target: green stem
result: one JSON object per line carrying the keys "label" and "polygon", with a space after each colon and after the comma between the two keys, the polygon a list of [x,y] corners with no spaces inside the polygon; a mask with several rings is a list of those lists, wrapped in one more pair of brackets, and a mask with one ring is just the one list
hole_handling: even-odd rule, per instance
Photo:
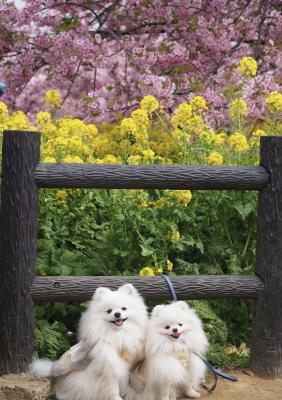
{"label": "green stem", "polygon": [[233,244],[228,228],[224,219],[223,218],[223,223],[226,233],[230,246],[233,246]]}
{"label": "green stem", "polygon": [[158,112],[159,111],[154,111],[157,116],[159,119],[161,123],[164,127],[167,131],[168,129],[168,125],[167,125],[162,117]]}
{"label": "green stem", "polygon": [[242,260],[243,260],[246,254],[250,241],[251,238],[253,225],[251,224],[249,228],[249,230],[245,245],[241,256]]}
{"label": "green stem", "polygon": [[[223,224],[230,246],[233,246],[233,242],[231,238],[231,236],[228,229],[226,222],[223,216],[219,210],[219,214],[220,212],[222,218]],[[213,209],[217,209],[218,208],[216,203],[214,201],[213,197],[213,193],[209,193],[209,197],[212,204]]]}

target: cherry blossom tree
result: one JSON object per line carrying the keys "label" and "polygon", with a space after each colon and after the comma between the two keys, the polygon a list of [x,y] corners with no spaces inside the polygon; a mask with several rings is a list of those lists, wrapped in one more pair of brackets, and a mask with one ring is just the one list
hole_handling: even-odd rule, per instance
{"label": "cherry blossom tree", "polygon": [[243,56],[250,55],[256,59],[259,67],[257,76],[244,84],[243,95],[248,101],[250,117],[255,119],[264,109],[265,105],[261,98],[271,90],[278,90],[281,79],[281,34],[282,18],[279,0],[108,0],[27,0],[23,9],[17,9],[13,3],[2,0],[0,12],[0,79],[9,85],[2,99],[10,105],[31,113],[37,112],[42,106],[44,91],[51,88],[61,90],[63,97],[62,112],[70,113],[83,118],[96,121],[115,118],[119,112],[126,113],[131,111],[145,94],[155,95],[169,112],[180,102],[189,99],[197,93],[205,97],[211,111],[212,123],[217,127],[223,125],[227,112],[227,102],[234,97],[239,77],[236,67]]}

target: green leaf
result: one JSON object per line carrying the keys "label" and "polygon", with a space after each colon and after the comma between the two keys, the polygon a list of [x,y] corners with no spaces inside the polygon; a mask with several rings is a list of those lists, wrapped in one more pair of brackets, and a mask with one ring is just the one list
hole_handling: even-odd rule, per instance
{"label": "green leaf", "polygon": [[139,244],[142,250],[141,255],[142,253],[142,256],[146,257],[152,255],[154,253],[154,249],[153,248],[146,244]]}
{"label": "green leaf", "polygon": [[254,204],[250,202],[249,202],[245,204],[241,203],[238,203],[233,207],[237,210],[241,217],[243,221],[254,211]]}

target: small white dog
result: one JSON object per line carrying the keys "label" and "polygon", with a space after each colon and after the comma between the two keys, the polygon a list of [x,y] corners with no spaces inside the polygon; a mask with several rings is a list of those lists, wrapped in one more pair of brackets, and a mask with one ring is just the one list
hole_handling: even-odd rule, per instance
{"label": "small white dog", "polygon": [[205,363],[194,353],[204,355],[208,347],[208,341],[202,327],[201,321],[193,310],[183,301],[178,301],[168,305],[159,305],[154,308],[149,322],[145,350],[145,360],[137,374],[143,379],[145,387],[141,393],[135,393],[129,388],[126,399],[133,400],[174,400],[178,398],[185,397],[197,398],[201,396],[197,391],[206,371]]}
{"label": "small white dog", "polygon": [[147,311],[143,300],[132,284],[125,284],[116,291],[101,287],[96,290],[92,300],[89,304],[88,308],[81,318],[79,330],[79,344],[75,346],[58,361],[54,363],[49,360],[35,360],[31,365],[30,372],[39,377],[54,377],[54,386],[57,398],[61,400],[122,400],[128,385],[130,369],[144,357],[144,348],[147,323]]}

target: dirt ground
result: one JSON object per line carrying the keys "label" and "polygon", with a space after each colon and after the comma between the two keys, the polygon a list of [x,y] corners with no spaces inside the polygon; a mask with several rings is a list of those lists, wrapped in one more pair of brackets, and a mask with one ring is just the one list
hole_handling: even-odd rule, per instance
{"label": "dirt ground", "polygon": [[247,373],[236,371],[231,373],[239,379],[238,382],[231,382],[219,377],[217,386],[213,394],[210,394],[205,391],[201,391],[202,398],[206,400],[245,400],[282,400],[282,379],[274,380],[269,380],[261,379],[246,371]]}
{"label": "dirt ground", "polygon": [[23,373],[19,374],[14,374],[4,375],[0,376],[0,400],[46,400],[48,397],[50,386],[49,381],[45,379],[37,379],[28,374]]}
{"label": "dirt ground", "polygon": [[[232,382],[219,378],[218,380],[218,384],[212,395],[203,390],[201,393],[203,400],[282,400],[282,379],[274,380],[266,380],[258,378],[248,371],[235,371],[230,373],[236,376],[240,380],[237,382]],[[21,374],[17,375],[8,375],[0,377],[0,400],[44,400],[48,399],[49,383],[46,379],[37,380],[26,374]]]}

